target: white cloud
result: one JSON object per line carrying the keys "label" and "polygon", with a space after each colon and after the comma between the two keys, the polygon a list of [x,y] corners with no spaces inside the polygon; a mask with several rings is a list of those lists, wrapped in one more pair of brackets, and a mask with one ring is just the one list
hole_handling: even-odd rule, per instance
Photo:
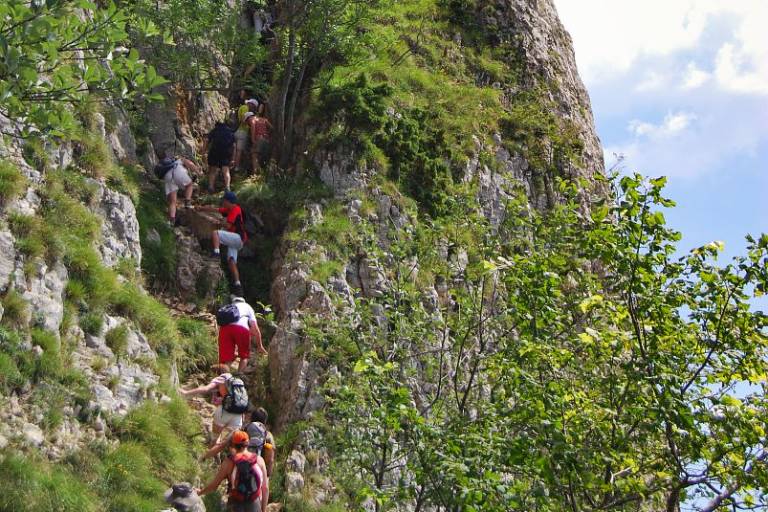
{"label": "white cloud", "polygon": [[641,92],[649,92],[659,90],[663,88],[666,84],[666,79],[662,74],[652,71],[647,73],[644,79],[640,82],[639,82],[635,88],[636,91]]}
{"label": "white cloud", "polygon": [[710,73],[708,73],[699,68],[694,62],[689,62],[687,67],[685,76],[683,80],[682,89],[689,90],[698,88],[705,84],[711,77]]}
{"label": "white cloud", "polygon": [[[573,37],[577,60],[582,74],[589,85],[608,80],[617,73],[628,72],[639,58],[670,55],[695,49],[701,45],[705,31],[716,23],[725,19],[732,20],[734,30],[723,43],[713,64],[718,86],[733,92],[768,94],[768,39],[765,35],[765,28],[768,24],[768,0],[646,0],[642,2],[635,0],[555,0],[561,19]],[[703,75],[690,76],[690,69],[680,69],[683,84],[702,85]]]}
{"label": "white cloud", "polygon": [[650,123],[637,120],[630,121],[627,129],[637,137],[664,138],[675,136],[686,130],[697,118],[695,114],[680,111],[675,113],[668,113],[661,124],[657,125]]}

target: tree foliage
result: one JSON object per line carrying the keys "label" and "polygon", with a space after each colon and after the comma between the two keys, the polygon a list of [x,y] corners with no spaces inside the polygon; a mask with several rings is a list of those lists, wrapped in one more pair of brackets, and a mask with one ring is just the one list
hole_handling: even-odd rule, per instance
{"label": "tree foliage", "polygon": [[[0,115],[17,123],[21,136],[34,129],[54,135],[72,135],[77,129],[72,107],[94,96],[124,98],[140,93],[146,93],[164,81],[153,68],[144,63],[135,49],[130,49],[126,13],[110,1],[98,5],[88,0],[10,0],[0,3]],[[147,20],[140,28],[150,34],[156,30],[153,24]],[[11,128],[9,134],[19,135]]]}
{"label": "tree foliage", "polygon": [[[532,212],[525,200],[513,201],[501,231],[493,232],[476,214],[471,202],[455,203],[451,213],[402,236],[390,249],[396,262],[418,258],[421,268],[434,271],[439,295],[414,284],[412,269],[395,266],[391,289],[380,298],[358,299],[355,314],[310,330],[318,347],[333,347],[335,364],[346,359],[342,373],[328,383],[327,439],[346,490],[355,502],[373,498],[377,510],[393,510],[407,503],[416,510],[512,511],[613,510],[679,510],[681,503],[702,511],[724,506],[764,508],[768,474],[764,460],[766,400],[760,386],[766,381],[768,317],[751,306],[768,284],[768,236],[750,238],[747,254],[721,266],[716,261],[722,244],[711,243],[680,257],[675,256],[680,234],[666,226],[662,208],[674,205],[661,194],[665,180],[627,176],[618,181],[617,200],[584,213],[574,185],[559,184],[565,202],[544,213]],[[440,247],[449,247],[447,263]]]}

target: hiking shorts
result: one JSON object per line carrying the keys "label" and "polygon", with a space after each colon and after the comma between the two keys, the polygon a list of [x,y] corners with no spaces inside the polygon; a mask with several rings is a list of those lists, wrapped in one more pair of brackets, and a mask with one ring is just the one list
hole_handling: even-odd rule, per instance
{"label": "hiking shorts", "polygon": [[183,165],[177,164],[172,170],[166,173],[163,179],[164,181],[165,194],[168,195],[179,190],[180,188],[184,188],[191,184],[192,180],[187,170]]}
{"label": "hiking shorts", "polygon": [[259,497],[255,501],[249,502],[237,502],[233,500],[228,500],[227,507],[228,512],[261,512],[261,502]]}
{"label": "hiking shorts", "polygon": [[239,234],[223,230],[217,230],[219,238],[221,244],[227,247],[227,255],[228,259],[232,259],[236,263],[238,259],[238,252],[243,246],[242,240]]}
{"label": "hiking shorts", "polygon": [[239,430],[242,426],[243,415],[241,414],[230,413],[223,410],[223,406],[219,405],[214,412],[213,421],[216,426],[233,430]]}
{"label": "hiking shorts", "polygon": [[247,147],[250,136],[249,131],[245,131],[238,129],[235,133],[236,149],[240,151],[244,151]]}
{"label": "hiking shorts", "polygon": [[232,158],[232,150],[222,151],[211,150],[208,154],[208,159],[207,161],[209,166],[219,168],[223,167],[227,167],[230,165]]}
{"label": "hiking shorts", "polygon": [[240,325],[235,324],[225,325],[220,327],[218,336],[219,360],[219,364],[227,364],[235,360],[235,351],[241,359],[247,359],[250,355],[250,343],[251,337],[249,329]]}
{"label": "hiking shorts", "polygon": [[268,161],[270,156],[271,150],[271,145],[268,139],[261,138],[256,140],[252,145],[251,150],[252,154],[256,155],[259,159],[261,165],[264,166]]}

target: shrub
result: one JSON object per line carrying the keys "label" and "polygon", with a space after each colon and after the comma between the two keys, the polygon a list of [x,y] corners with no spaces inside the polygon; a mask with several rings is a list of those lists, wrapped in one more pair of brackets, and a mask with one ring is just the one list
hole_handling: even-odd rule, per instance
{"label": "shrub", "polygon": [[183,345],[179,359],[180,369],[183,374],[188,374],[195,371],[204,369],[209,367],[217,361],[217,346],[215,340],[215,334],[207,323],[197,320],[186,318],[178,318],[177,323],[179,332]]}
{"label": "shrub", "polygon": [[115,290],[111,298],[111,304],[117,312],[132,319],[147,337],[152,347],[162,355],[171,355],[178,344],[178,332],[175,323],[164,306],[138,287],[130,283],[125,283]]}
{"label": "shrub", "polygon": [[359,74],[353,81],[340,85],[326,85],[320,93],[317,111],[324,120],[343,125],[343,139],[349,139],[352,135],[361,136],[372,135],[380,130],[386,122],[386,99],[392,94],[392,89],[386,84],[371,85],[366,74]]}
{"label": "shrub", "polygon": [[12,200],[17,198],[22,194],[26,187],[27,181],[16,166],[5,160],[0,160],[0,204],[5,204]]}

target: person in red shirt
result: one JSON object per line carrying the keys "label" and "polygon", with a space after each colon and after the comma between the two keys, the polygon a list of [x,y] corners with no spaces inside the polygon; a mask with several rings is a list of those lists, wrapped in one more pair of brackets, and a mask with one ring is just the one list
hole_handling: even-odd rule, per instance
{"label": "person in red shirt", "polygon": [[244,217],[241,207],[237,204],[237,198],[235,193],[231,191],[227,191],[223,196],[220,209],[210,206],[203,206],[199,207],[200,210],[209,211],[217,211],[226,218],[226,229],[220,229],[212,231],[213,257],[220,257],[220,246],[223,245],[227,247],[227,257],[228,265],[234,281],[234,286],[236,290],[242,291],[238,267],[237,265],[238,253],[247,241],[247,235]]}

